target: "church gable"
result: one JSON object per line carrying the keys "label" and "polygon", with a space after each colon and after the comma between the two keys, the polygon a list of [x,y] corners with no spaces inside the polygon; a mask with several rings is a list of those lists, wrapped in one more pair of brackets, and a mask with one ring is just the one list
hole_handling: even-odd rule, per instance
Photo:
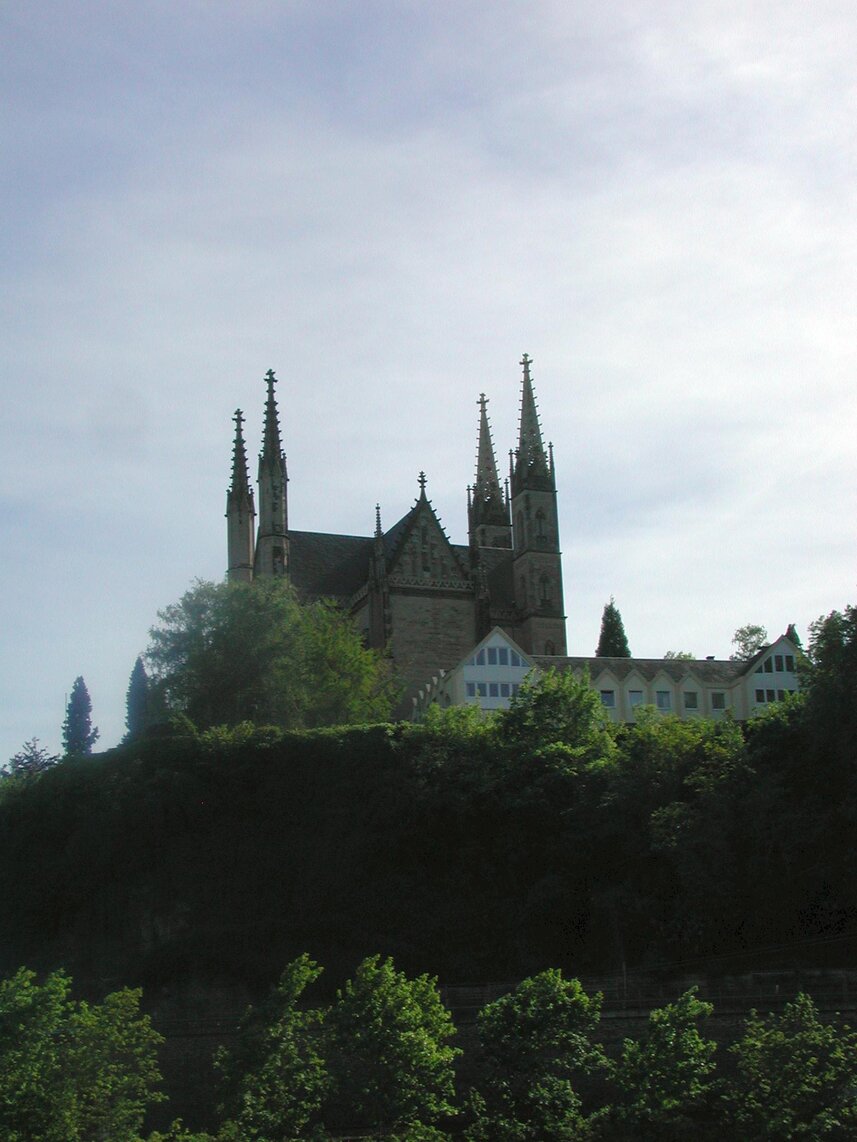
{"label": "church gable", "polygon": [[387,581],[390,586],[439,589],[470,590],[471,586],[467,569],[449,540],[430,502],[426,497],[423,482],[420,497],[412,509],[388,534],[396,539],[387,554]]}

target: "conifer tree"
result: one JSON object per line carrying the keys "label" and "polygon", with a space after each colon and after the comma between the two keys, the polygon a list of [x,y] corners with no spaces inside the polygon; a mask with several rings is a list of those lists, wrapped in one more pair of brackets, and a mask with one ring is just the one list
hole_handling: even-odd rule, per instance
{"label": "conifer tree", "polygon": [[126,738],[130,740],[138,736],[147,726],[151,712],[150,707],[150,700],[149,681],[142,658],[138,655],[131,673],[126,696]]}
{"label": "conifer tree", "polygon": [[598,645],[595,653],[597,657],[618,657],[629,658],[631,655],[621,616],[612,595],[609,601],[604,608]]}
{"label": "conifer tree", "polygon": [[90,697],[83,677],[78,675],[73,684],[62,729],[62,736],[64,751],[67,756],[89,755],[95,742],[99,736],[98,727],[93,727],[91,718],[92,708]]}

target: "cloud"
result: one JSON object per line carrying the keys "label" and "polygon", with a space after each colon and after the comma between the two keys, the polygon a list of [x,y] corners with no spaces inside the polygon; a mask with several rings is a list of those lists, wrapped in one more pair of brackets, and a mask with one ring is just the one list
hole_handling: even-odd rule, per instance
{"label": "cloud", "polygon": [[532,354],[545,432],[556,448],[571,650],[594,648],[603,603],[615,593],[635,652],[656,655],[671,646],[724,655],[737,625],[760,620],[773,632],[849,601],[854,585],[854,465],[857,212],[848,156],[855,105],[853,13],[844,4],[800,5],[563,5],[378,3],[53,5],[51,21],[29,4],[4,7],[0,85],[8,159],[5,170],[0,368],[5,379],[0,535],[7,558],[2,620],[16,635],[2,678],[6,754],[35,733],[56,746],[62,694],[79,672],[86,677],[107,744],[120,735],[126,679],[157,610],[179,596],[193,577],[223,573],[223,509],[235,406],[244,408],[251,459],[259,443],[264,371],[278,371],[295,527],[368,533],[377,500],[389,525],[413,503],[419,469],[453,540],[464,540],[466,488],[474,473],[478,392],[487,392],[500,468],[516,435],[520,353]]}

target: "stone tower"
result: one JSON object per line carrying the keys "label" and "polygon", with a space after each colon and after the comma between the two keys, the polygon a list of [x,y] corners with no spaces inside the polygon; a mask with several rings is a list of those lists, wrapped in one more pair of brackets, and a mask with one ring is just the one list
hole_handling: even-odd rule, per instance
{"label": "stone tower", "polygon": [[255,510],[253,492],[249,484],[246,453],[243,435],[243,415],[239,408],[233,417],[236,425],[233,453],[231,484],[227,494],[228,567],[227,576],[229,581],[251,581],[253,577],[255,532]]}
{"label": "stone tower", "polygon": [[519,645],[529,653],[544,655],[566,655],[566,644],[556,487],[552,445],[546,455],[530,373],[531,359],[524,353],[519,443],[510,466],[513,537],[513,574],[514,594],[518,618],[517,628]]}
{"label": "stone tower", "polygon": [[253,578],[289,575],[289,540],[288,536],[287,487],[288,480],[285,457],[282,449],[274,387],[276,380],[273,370],[266,373],[267,391],[263,445],[258,468],[259,500],[259,523]]}

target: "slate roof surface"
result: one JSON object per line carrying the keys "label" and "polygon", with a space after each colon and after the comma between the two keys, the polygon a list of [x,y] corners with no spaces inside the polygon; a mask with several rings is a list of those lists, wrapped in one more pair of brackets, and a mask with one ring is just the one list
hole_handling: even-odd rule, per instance
{"label": "slate roof surface", "polygon": [[297,590],[312,597],[328,597],[346,600],[367,583],[374,540],[370,537],[352,536],[296,531],[290,531],[290,578]]}
{"label": "slate roof surface", "polygon": [[728,687],[747,671],[750,663],[744,661],[722,660],[697,660],[579,657],[554,657],[535,655],[531,659],[542,671],[552,667],[560,671],[588,669],[593,682],[607,670],[617,679],[623,680],[634,671],[648,681],[652,681],[659,673],[664,673],[676,683],[691,677],[702,683],[710,685],[722,684]]}

